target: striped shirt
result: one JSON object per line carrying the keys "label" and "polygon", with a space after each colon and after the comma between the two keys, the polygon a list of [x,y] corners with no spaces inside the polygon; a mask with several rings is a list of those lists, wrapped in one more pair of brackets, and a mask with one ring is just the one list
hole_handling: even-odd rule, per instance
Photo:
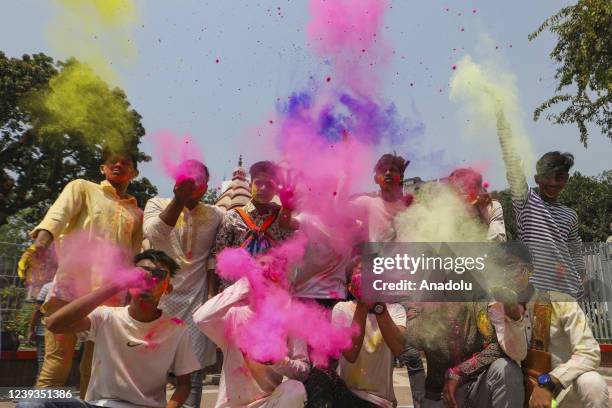
{"label": "striped shirt", "polygon": [[509,126],[502,114],[498,114],[498,135],[507,172],[507,178],[511,191],[513,205],[516,216],[519,239],[526,244],[530,250],[533,260],[534,271],[530,279],[531,283],[538,289],[555,291],[565,293],[577,298],[583,295],[583,287],[581,283],[581,275],[585,269],[584,260],[582,256],[582,242],[578,232],[578,220],[576,212],[570,208],[558,203],[546,201],[533,189],[528,187],[520,159],[514,149]]}

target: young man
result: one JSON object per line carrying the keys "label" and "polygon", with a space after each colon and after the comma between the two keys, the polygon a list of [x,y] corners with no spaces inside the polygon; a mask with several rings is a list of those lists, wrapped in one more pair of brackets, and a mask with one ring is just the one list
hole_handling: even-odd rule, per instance
{"label": "young man", "polygon": [[528,246],[533,256],[534,270],[531,281],[536,288],[566,293],[576,298],[580,297],[584,294],[583,282],[585,274],[585,267],[582,255],[582,242],[578,232],[578,221],[576,212],[558,202],[558,197],[569,179],[569,171],[575,162],[572,154],[555,151],[544,154],[537,162],[535,179],[538,189],[528,187],[520,158],[515,151],[511,131],[503,113],[500,109],[497,114],[498,134],[512,196],[513,205],[516,215],[519,239]]}
{"label": "young man", "polygon": [[[412,195],[405,195],[403,189],[404,174],[409,162],[401,156],[387,153],[381,156],[374,167],[374,180],[381,190],[377,196],[361,196],[357,198],[353,202],[361,216],[361,220],[365,228],[365,239],[371,242],[388,242],[395,241],[397,236],[394,224],[395,217],[409,206],[413,199]],[[417,349],[407,344],[399,359],[407,366],[413,400],[415,407],[419,407],[420,401],[424,398],[425,373],[420,353]],[[417,309],[407,304],[407,315],[411,318],[418,314]]]}
{"label": "young man", "polygon": [[[161,298],[173,290],[169,280],[179,266],[165,253],[155,250],[147,250],[133,258],[137,269],[125,273],[119,283],[107,284],[84,296],[77,299],[62,307],[47,319],[47,328],[54,333],[62,334],[87,332],[88,339],[95,342],[94,361],[90,384],[84,401],[76,400],[57,402],[50,401],[22,402],[17,405],[21,408],[51,407],[94,407],[98,406],[115,407],[181,407],[189,394],[190,386],[189,373],[199,369],[199,364],[191,348],[191,344],[186,325],[181,321],[165,314],[157,307]],[[98,307],[124,289],[129,289],[132,298],[128,307]],[[176,389],[170,401],[166,400],[167,373],[173,371],[177,379]]]}
{"label": "young man", "polygon": [[[89,277],[91,271],[83,271],[84,281],[91,278],[91,287],[86,290],[77,289],[74,278],[66,267],[66,263],[61,254],[61,244],[62,238],[73,233],[81,233],[91,236],[101,236],[124,249],[127,260],[139,252],[142,241],[142,212],[137,206],[136,199],[126,192],[131,181],[138,175],[135,156],[127,152],[118,153],[105,149],[103,153],[103,163],[100,167],[100,172],[106,178],[99,184],[80,179],[68,183],[56,201],[50,208],[41,223],[30,233],[34,239],[33,250],[28,256],[43,258],[47,255],[47,248],[55,240],[58,253],[58,267],[54,280],[54,285],[42,309],[46,315],[50,316],[61,307],[99,285],[96,275]],[[37,383],[38,387],[62,387],[70,373],[76,340],[76,336],[72,334],[57,336],[47,331],[45,335],[45,360]],[[91,360],[92,344],[87,344],[81,364],[81,390],[84,395],[87,386]],[[109,305],[122,306],[124,301],[122,295],[112,299],[108,299]]]}
{"label": "young man", "polygon": [[389,242],[395,240],[395,230],[393,224],[395,216],[401,211],[405,210],[412,200],[412,196],[404,195],[403,184],[404,172],[409,162],[400,156],[392,154],[383,154],[374,167],[374,180],[380,188],[379,194],[375,196],[360,196],[353,200],[352,204],[360,214],[359,218],[363,222],[365,229],[364,238],[371,242]]}
{"label": "young man", "polygon": [[[247,358],[228,336],[227,325],[235,324],[248,318],[254,313],[248,303],[250,284],[246,278],[242,278],[208,301],[194,314],[193,319],[202,331],[222,349],[224,357],[218,397],[215,408],[270,408],[274,407],[293,408],[303,408],[306,398],[305,386],[300,382],[307,378],[310,369],[305,344],[290,340],[288,345],[289,353],[285,359],[276,363],[260,362]],[[288,380],[282,381],[286,376]]]}
{"label": "young man", "polygon": [[404,307],[399,304],[387,304],[383,303],[367,304],[361,298],[361,265],[359,261],[353,270],[349,291],[356,299],[339,303],[334,307],[332,315],[335,322],[339,324],[356,325],[360,330],[353,335],[351,348],[343,352],[338,364],[338,375],[351,392],[347,393],[337,389],[333,392],[342,397],[333,406],[346,407],[376,407],[391,408],[397,405],[393,387],[393,372],[395,357],[399,356],[403,350],[406,326],[406,313]]}
{"label": "young man", "polygon": [[[521,320],[514,321],[509,318],[499,319],[495,305],[484,302],[450,303],[425,303],[422,312],[415,318],[407,321],[407,336],[409,342],[425,352],[427,363],[426,395],[422,403],[423,408],[450,407],[522,407],[524,397],[523,376],[517,361],[521,361],[525,356],[526,346],[524,336],[520,335],[524,328]],[[519,326],[510,331],[509,326]],[[505,335],[498,339],[500,333]]]}
{"label": "young man", "polygon": [[477,217],[488,227],[487,232],[486,240],[492,242],[506,242],[506,237],[503,210],[499,201],[490,198],[482,186],[483,182],[482,175],[476,171],[470,168],[460,168],[453,171],[448,178],[450,185],[457,193],[463,197],[465,201],[473,210],[475,216]]}
{"label": "young man", "polygon": [[[215,250],[217,254],[227,247],[243,247],[253,256],[264,253],[275,245],[289,237],[292,231],[279,225],[281,211],[281,207],[272,201],[277,192],[279,181],[279,167],[270,161],[261,161],[252,165],[249,171],[251,179],[250,185],[252,198],[244,207],[234,209],[226,213],[223,219],[216,239]],[[232,282],[221,282],[223,288],[227,287]]]}
{"label": "young man", "polygon": [[[187,323],[192,342],[193,349],[200,362],[202,368],[212,365],[216,362],[215,347],[197,327],[193,322],[192,315],[210,296],[214,296],[210,282],[214,275],[214,259],[211,254],[215,239],[223,214],[219,208],[205,204],[201,200],[207,189],[209,174],[207,167],[199,161],[189,160],[179,166],[184,177],[174,185],[174,198],[153,198],[147,202],[144,213],[144,234],[152,248],[162,250],[178,262],[181,271],[172,279],[173,291],[161,300],[160,307],[167,314],[180,318]],[[199,407],[202,393],[203,369],[192,374],[191,394],[184,407]]]}
{"label": "young man", "polygon": [[544,294],[552,311],[548,322],[549,330],[548,344],[542,346],[550,353],[552,370],[548,373],[540,372],[534,374],[537,384],[534,389],[529,402],[529,408],[549,408],[553,398],[557,399],[559,408],[568,407],[605,408],[609,407],[608,388],[605,379],[597,372],[600,362],[600,353],[599,344],[595,339],[590,328],[588,319],[576,301],[571,296],[557,292],[543,292],[535,290],[533,295],[527,306],[525,317],[527,321],[527,337],[528,343],[534,344],[535,316],[534,310],[536,303]]}

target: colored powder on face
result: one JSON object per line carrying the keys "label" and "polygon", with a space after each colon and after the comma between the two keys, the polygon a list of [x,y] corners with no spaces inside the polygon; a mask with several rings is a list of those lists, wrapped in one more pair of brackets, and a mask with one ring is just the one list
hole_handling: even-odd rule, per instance
{"label": "colored powder on face", "polygon": [[168,176],[177,182],[190,178],[195,179],[199,178],[201,168],[189,163],[193,161],[203,162],[203,157],[200,148],[188,134],[182,137],[175,135],[169,131],[160,131],[151,135],[156,154],[154,160],[159,159],[162,168]]}
{"label": "colored powder on face", "polygon": [[36,117],[43,119],[34,125],[43,136],[60,134],[66,132],[82,134],[85,142],[96,145],[104,145],[119,151],[123,148],[132,145],[135,140],[134,116],[127,101],[116,91],[111,89],[108,84],[95,74],[89,65],[75,62],[65,67],[49,81],[49,88],[32,94],[24,102],[30,111],[37,112]]}

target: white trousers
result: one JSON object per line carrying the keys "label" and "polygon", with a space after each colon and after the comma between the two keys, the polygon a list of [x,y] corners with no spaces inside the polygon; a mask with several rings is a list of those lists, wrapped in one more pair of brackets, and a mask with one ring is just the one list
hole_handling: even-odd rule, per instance
{"label": "white trousers", "polygon": [[609,397],[607,384],[603,377],[596,371],[590,371],[581,375],[574,381],[570,387],[558,396],[558,408],[609,408]]}
{"label": "white trousers", "polygon": [[306,401],[306,391],[304,386],[300,381],[289,379],[280,384],[271,395],[250,405],[249,408],[303,408]]}

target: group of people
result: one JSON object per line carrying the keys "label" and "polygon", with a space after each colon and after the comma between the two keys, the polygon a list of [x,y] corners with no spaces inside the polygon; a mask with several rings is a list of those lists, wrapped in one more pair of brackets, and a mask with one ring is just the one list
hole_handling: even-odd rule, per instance
{"label": "group of people", "polygon": [[[80,365],[80,400],[19,402],[19,407],[129,407],[200,407],[205,369],[215,364],[219,348],[224,357],[216,407],[396,407],[393,379],[395,358],[407,365],[413,400],[416,407],[550,407],[554,398],[563,406],[609,407],[607,385],[597,371],[600,361],[599,346],[576,299],[582,296],[585,270],[581,255],[576,213],[557,201],[574,161],[570,153],[546,152],[537,163],[536,188],[529,188],[504,119],[500,114],[499,133],[520,239],[529,250],[507,250],[508,276],[518,282],[525,273],[528,277],[514,301],[481,301],[440,304],[368,303],[360,288],[362,265],[358,255],[338,253],[332,241],[345,239],[313,214],[300,213],[285,196],[276,204],[280,181],[280,167],[267,160],[250,166],[251,200],[243,207],[226,211],[202,202],[210,176],[207,166],[195,160],[184,161],[171,198],[152,198],[142,212],[126,188],[137,174],[136,159],[128,153],[105,150],[100,170],[105,180],[98,184],[81,179],[69,183],[32,234],[34,243],[25,255],[30,264],[49,256],[49,246],[57,240],[58,266],[53,283],[48,286],[39,311],[44,319],[45,354],[36,387],[62,387],[70,372],[77,339],[86,342]],[[301,339],[288,339],[287,356],[280,361],[255,361],[236,345],[228,330],[254,314],[248,301],[250,284],[246,277],[234,282],[218,278],[214,257],[228,247],[243,247],[257,260],[297,232],[302,231],[309,237],[303,260],[290,274],[292,296],[330,309],[329,317],[334,323],[355,326],[349,347],[326,367],[312,366],[308,348]],[[413,199],[402,190],[407,161],[399,155],[384,154],[373,168],[379,194],[357,196],[350,201],[360,215],[367,242],[396,241],[395,216],[409,209]],[[122,248],[137,268],[119,280],[101,281],[92,273],[76,274],[60,251],[62,238],[83,231],[89,240],[104,239]],[[506,241],[502,206],[482,188],[482,176],[472,169],[457,169],[448,178],[448,183],[487,231],[481,241]],[[175,384],[170,400],[165,396],[168,382]],[[87,278],[88,291],[73,281]]]}

